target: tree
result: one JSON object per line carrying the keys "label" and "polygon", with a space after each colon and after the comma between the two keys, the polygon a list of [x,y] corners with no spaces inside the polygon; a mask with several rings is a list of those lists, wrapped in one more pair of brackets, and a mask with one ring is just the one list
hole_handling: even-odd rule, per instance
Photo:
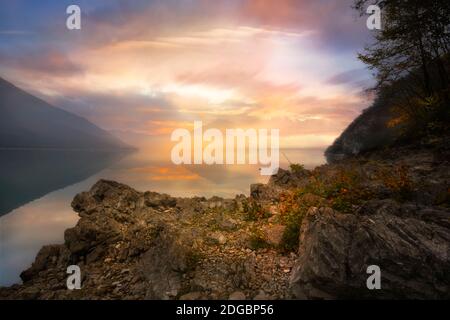
{"label": "tree", "polygon": [[[443,65],[438,66],[440,81],[439,87],[434,87],[431,80],[430,67],[433,62],[437,63],[441,58],[449,55],[450,43],[450,1],[434,0],[356,0],[354,6],[361,14],[365,14],[365,8],[369,3],[377,5],[381,8],[383,20],[382,29],[375,34],[374,42],[365,48],[365,52],[358,55],[359,59],[368,65],[370,69],[375,70],[378,83],[378,87],[382,87],[408,75],[420,76],[424,96],[430,96],[437,90],[448,87],[448,72]],[[422,71],[417,74],[417,70]]]}
{"label": "tree", "polygon": [[366,46],[363,53],[359,53],[358,58],[368,66],[370,70],[374,71],[377,81],[376,89],[380,95],[387,92],[396,96],[395,104],[411,118],[428,117],[427,110],[444,110],[447,116],[450,105],[449,92],[450,29],[450,1],[435,0],[355,0],[354,8],[364,15],[366,7],[371,4],[378,5],[382,11],[382,28],[374,36],[373,42]]}

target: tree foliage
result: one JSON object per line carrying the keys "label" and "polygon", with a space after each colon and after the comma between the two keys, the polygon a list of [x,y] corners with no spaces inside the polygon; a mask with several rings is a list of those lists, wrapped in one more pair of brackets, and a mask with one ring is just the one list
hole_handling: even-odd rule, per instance
{"label": "tree foliage", "polygon": [[380,6],[382,14],[382,28],[375,33],[373,42],[366,46],[363,52],[358,55],[359,59],[367,65],[375,74],[378,83],[375,89],[379,95],[389,96],[396,116],[388,125],[395,125],[407,121],[415,127],[430,120],[430,115],[448,117],[450,100],[449,95],[450,22],[450,1],[431,0],[355,0],[354,7],[363,16],[368,5],[373,4]]}

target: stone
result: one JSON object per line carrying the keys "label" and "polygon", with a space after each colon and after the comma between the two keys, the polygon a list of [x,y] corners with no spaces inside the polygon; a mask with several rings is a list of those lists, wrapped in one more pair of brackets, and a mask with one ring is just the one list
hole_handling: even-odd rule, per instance
{"label": "stone", "polygon": [[179,300],[199,300],[201,296],[201,292],[190,292],[181,296],[180,296]]}
{"label": "stone", "polygon": [[237,226],[238,226],[237,221],[231,218],[224,218],[220,220],[219,224],[219,228],[222,230],[228,231],[232,231],[236,230]]}
{"label": "stone", "polygon": [[34,287],[29,287],[22,291],[21,294],[20,293],[22,299],[29,300],[34,300],[38,298],[40,293],[40,291],[38,288]]}
{"label": "stone", "polygon": [[222,245],[226,243],[227,241],[226,237],[220,232],[212,232],[208,238],[211,243],[216,244],[220,244]]}
{"label": "stone", "polygon": [[228,300],[245,300],[246,298],[245,294],[241,291],[236,291],[232,293],[229,296]]}
{"label": "stone", "polygon": [[165,299],[176,296],[181,288],[182,280],[182,274],[191,268],[193,263],[195,263],[195,247],[193,244],[193,239],[191,234],[175,229],[169,224],[162,223],[157,227],[158,233],[154,241],[154,245],[146,251],[140,259],[139,264],[139,271],[148,283],[146,295],[146,299]]}
{"label": "stone", "polygon": [[56,259],[52,259],[56,257],[59,258],[60,256],[63,257],[65,248],[61,245],[48,245],[41,248],[36,257],[35,261],[33,262],[31,267],[21,273],[20,276],[23,281],[26,282],[38,276],[40,272],[49,268],[55,265]]}
{"label": "stone", "polygon": [[[370,298],[397,299],[448,299],[450,295],[450,229],[447,223],[441,221],[442,214],[450,217],[447,212],[437,210],[433,211],[417,208],[413,211],[409,204],[400,204],[391,200],[373,200],[368,202],[355,214],[342,214],[330,208],[310,208],[301,225],[300,235],[299,257],[292,271],[290,283],[292,291],[297,298],[321,299]],[[368,290],[366,286],[368,265],[378,265],[381,270],[381,280],[382,290]]]}
{"label": "stone", "polygon": [[263,290],[260,290],[258,294],[252,299],[255,300],[270,300],[270,296],[266,294]]}
{"label": "stone", "polygon": [[277,246],[281,243],[286,226],[278,224],[274,225],[270,225],[265,227],[264,230],[265,238],[269,244],[274,245],[272,246]]}

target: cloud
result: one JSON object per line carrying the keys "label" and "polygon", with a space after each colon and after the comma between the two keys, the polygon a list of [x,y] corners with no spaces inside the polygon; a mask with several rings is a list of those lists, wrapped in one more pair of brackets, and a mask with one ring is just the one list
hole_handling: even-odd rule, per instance
{"label": "cloud", "polygon": [[0,35],[16,35],[23,36],[30,35],[34,34],[34,32],[23,30],[0,30]]}
{"label": "cloud", "polygon": [[360,47],[368,37],[368,31],[363,20],[358,18],[358,14],[351,9],[353,2],[352,0],[341,0],[337,1],[321,0],[312,1],[306,0],[282,0],[276,1],[254,0],[247,0],[243,7],[244,17],[255,23],[267,25],[280,28],[287,28],[293,30],[313,30],[317,31],[319,36],[317,39],[323,45],[341,50],[354,50]]}
{"label": "cloud", "polygon": [[12,52],[4,52],[0,51],[0,65],[19,69],[23,72],[35,73],[39,73],[47,75],[51,74],[57,76],[79,76],[84,72],[84,68],[70,59],[70,57],[62,51],[55,49],[47,49],[23,48],[24,49]]}
{"label": "cloud", "polygon": [[343,85],[347,86],[361,89],[362,88],[366,89],[370,88],[374,86],[374,80],[373,78],[366,68],[356,68],[358,69],[353,69],[346,71],[340,72],[329,78],[326,82],[329,84],[338,86]]}
{"label": "cloud", "polygon": [[[363,21],[358,21],[350,7],[351,1],[260,0],[198,1],[160,0],[148,1],[80,1],[82,12],[82,31],[70,32],[64,26],[65,0],[56,4],[46,3],[43,8],[29,1],[22,1],[0,5],[0,30],[33,30],[32,34],[10,33],[0,35],[0,65],[2,75],[55,105],[83,116],[106,129],[138,136],[166,137],[176,127],[188,127],[195,120],[203,120],[207,125],[221,128],[232,127],[281,128],[285,143],[301,145],[322,144],[338,134],[370,102],[359,94],[369,78],[355,56],[356,48],[361,48],[368,34]],[[35,10],[32,19],[27,13],[30,5]]]}

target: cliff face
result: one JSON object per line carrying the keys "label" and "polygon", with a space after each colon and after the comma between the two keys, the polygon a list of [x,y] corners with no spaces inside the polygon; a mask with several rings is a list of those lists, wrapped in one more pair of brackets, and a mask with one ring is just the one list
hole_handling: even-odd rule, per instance
{"label": "cliff face", "polygon": [[[81,215],[77,225],[65,232],[65,244],[43,247],[32,266],[21,274],[24,284],[0,289],[0,298],[7,299],[277,299],[393,298],[450,299],[450,214],[449,207],[450,167],[448,149],[440,152],[402,148],[351,160],[340,164],[323,166],[312,170],[281,171],[266,184],[252,185],[250,197],[238,196],[234,199],[176,198],[152,192],[140,192],[120,183],[101,180],[88,191],[76,196],[71,206]],[[77,264],[82,270],[82,289],[70,291],[66,287],[66,267]],[[372,264],[381,268],[381,290],[367,290],[367,268]]]}

